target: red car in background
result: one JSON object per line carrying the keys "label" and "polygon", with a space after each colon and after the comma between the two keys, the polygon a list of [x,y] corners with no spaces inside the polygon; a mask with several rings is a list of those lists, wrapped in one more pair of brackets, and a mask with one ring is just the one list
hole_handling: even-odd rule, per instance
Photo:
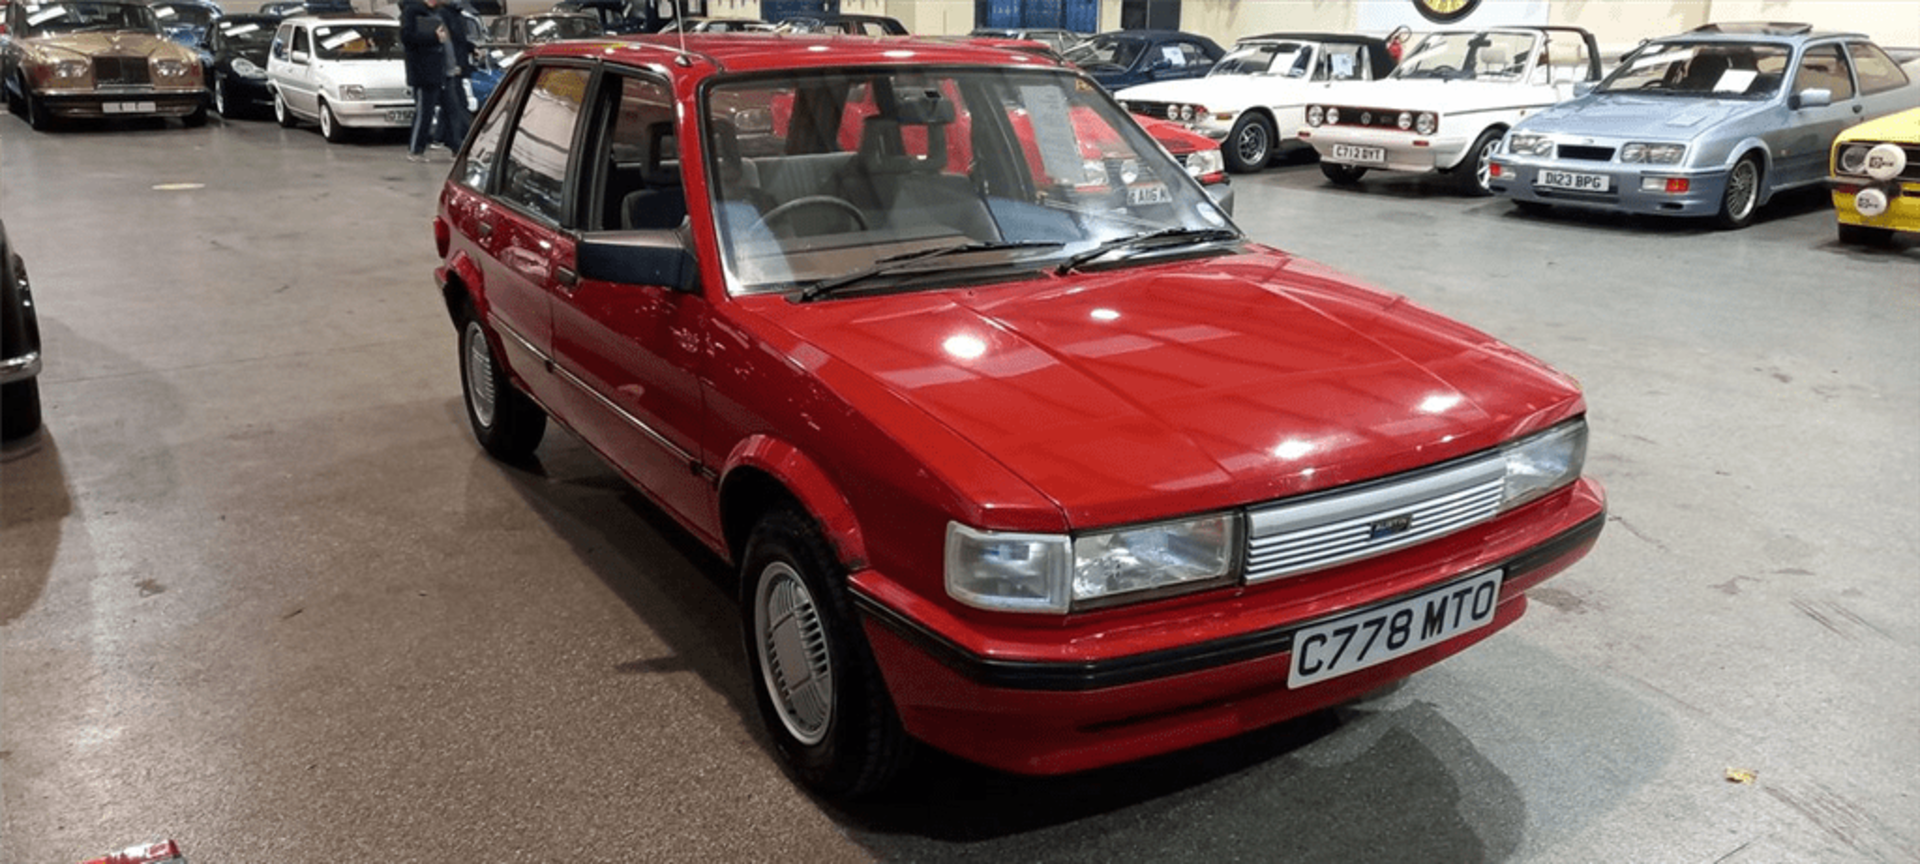
{"label": "red car in background", "polygon": [[886,787],[921,743],[1010,772],[1057,774],[1167,753],[1349,701],[1461,651],[1521,617],[1528,590],[1574,563],[1594,545],[1606,520],[1602,488],[1583,474],[1587,405],[1575,381],[1479,331],[1245,237],[1201,186],[1084,74],[1007,51],[920,40],[692,35],[664,42],[552,43],[523,54],[477,119],[438,200],[436,281],[454,326],[468,423],[484,450],[505,462],[529,458],[551,419],[573,431],[698,541],[736,568],[747,673],[768,736],[791,774],[822,794],[853,797]]}

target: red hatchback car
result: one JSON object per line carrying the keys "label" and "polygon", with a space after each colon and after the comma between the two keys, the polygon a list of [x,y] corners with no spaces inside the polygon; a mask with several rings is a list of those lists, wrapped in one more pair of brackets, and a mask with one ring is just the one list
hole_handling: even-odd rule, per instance
{"label": "red hatchback car", "polygon": [[1245,238],[1224,211],[1087,76],[1017,52],[949,43],[804,36],[690,37],[541,45],[513,66],[451,170],[435,223],[441,289],[457,329],[466,407],[479,443],[500,460],[526,459],[552,418],[574,432],[689,532],[738,567],[746,660],[768,732],[795,776],[827,795],[856,795],[883,787],[920,742],[999,769],[1039,774],[1075,771],[1184,748],[1351,700],[1470,646],[1522,615],[1526,591],[1584,556],[1603,529],[1604,494],[1583,472],[1585,400],[1573,381],[1483,333]]}

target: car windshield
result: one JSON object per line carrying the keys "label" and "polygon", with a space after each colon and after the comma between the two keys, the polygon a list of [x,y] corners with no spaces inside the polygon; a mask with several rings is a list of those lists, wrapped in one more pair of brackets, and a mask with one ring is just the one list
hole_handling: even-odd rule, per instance
{"label": "car windshield", "polygon": [[154,4],[151,8],[160,25],[164,27],[190,27],[204,29],[218,16],[214,10],[195,4]]}
{"label": "car windshield", "polygon": [[159,33],[159,28],[152,11],[147,7],[120,3],[73,2],[59,3],[25,4],[22,9],[28,37],[46,36],[90,32],[126,32]]}
{"label": "car windshield", "polygon": [[1427,35],[1399,64],[1391,76],[1402,79],[1441,79],[1445,80],[1522,81],[1532,59],[1540,50],[1540,36],[1530,33],[1495,31],[1442,31]]}
{"label": "car windshield", "polygon": [[1311,47],[1300,42],[1278,42],[1274,43],[1256,43],[1237,47],[1222,58],[1209,72],[1209,77],[1216,76],[1272,74],[1298,78],[1306,78],[1311,68]]}
{"label": "car windshield", "polygon": [[320,59],[346,61],[385,60],[404,60],[405,56],[398,26],[356,24],[352,25],[315,27],[314,34],[317,55]]}
{"label": "car windshield", "polygon": [[585,38],[600,35],[604,32],[597,18],[582,16],[531,17],[527,22],[526,31],[527,38],[530,43],[541,43],[559,40]]}
{"label": "car windshield", "polygon": [[1649,44],[1628,57],[1597,89],[1602,92],[1627,92],[1690,97],[1766,99],[1778,92],[1790,59],[1790,49],[1783,44],[1703,41],[1697,42],[1664,42]]}
{"label": "car windshield", "polygon": [[1101,66],[1129,68],[1144,49],[1146,44],[1141,40],[1129,38],[1103,38],[1097,37],[1072,47],[1065,52],[1066,59],[1080,67],[1089,69]]}
{"label": "car windshield", "polygon": [[703,112],[713,151],[712,185],[723,259],[734,292],[822,289],[876,276],[955,278],[1161,256],[1238,238],[1228,219],[1191,177],[1089,81],[1057,70],[997,68],[935,71],[818,72],[727,81],[706,92]]}

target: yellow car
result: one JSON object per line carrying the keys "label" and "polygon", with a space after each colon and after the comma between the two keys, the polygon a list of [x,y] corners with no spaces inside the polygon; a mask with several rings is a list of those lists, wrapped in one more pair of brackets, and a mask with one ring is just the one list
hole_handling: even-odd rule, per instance
{"label": "yellow car", "polygon": [[1838,236],[1842,243],[1885,243],[1896,231],[1920,233],[1920,107],[1855,126],[1841,133],[1832,146],[1829,181],[1838,221]]}

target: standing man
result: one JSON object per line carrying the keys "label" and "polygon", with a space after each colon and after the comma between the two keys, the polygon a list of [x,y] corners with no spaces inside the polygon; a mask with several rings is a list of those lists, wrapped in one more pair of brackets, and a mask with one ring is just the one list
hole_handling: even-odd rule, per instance
{"label": "standing man", "polygon": [[[457,78],[449,74],[450,67],[457,74],[460,61],[452,55],[452,34],[437,8],[442,0],[404,0],[401,7],[401,36],[405,52],[407,83],[414,95],[414,112],[408,155],[410,161],[424,161],[436,110],[458,100],[458,113],[448,110],[449,120],[465,115],[464,94],[457,91]],[[453,123],[443,124],[443,137],[452,130]],[[465,133],[465,124],[460,122],[458,131]]]}

